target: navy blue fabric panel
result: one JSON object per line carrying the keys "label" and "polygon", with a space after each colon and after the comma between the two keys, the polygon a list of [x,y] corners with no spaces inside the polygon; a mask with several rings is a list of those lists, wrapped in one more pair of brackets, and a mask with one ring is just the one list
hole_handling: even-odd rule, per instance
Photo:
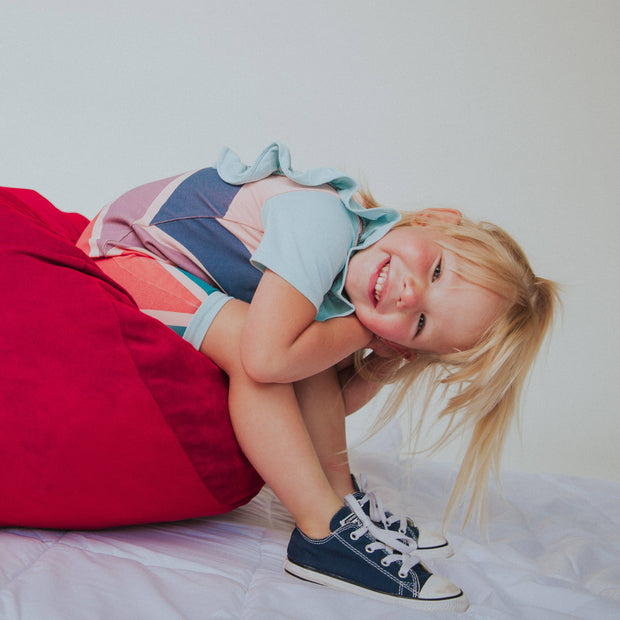
{"label": "navy blue fabric panel", "polygon": [[206,168],[196,172],[182,182],[163,205],[151,223],[165,232],[189,250],[200,262],[227,294],[244,301],[250,302],[262,273],[249,263],[250,254],[246,247],[215,219],[225,215],[232,201],[242,186],[228,184],[219,177],[215,168]]}
{"label": "navy blue fabric panel", "polygon": [[220,217],[224,215],[233,199],[242,187],[241,185],[231,185],[223,181],[219,176],[215,168],[205,168],[194,173],[182,182],[163,205],[151,223],[156,224],[181,217],[201,216],[205,217]]}
{"label": "navy blue fabric panel", "polygon": [[158,224],[158,227],[185,246],[198,260],[228,295],[250,303],[262,274],[259,270],[250,264],[250,253],[243,243],[225,228],[213,217],[191,217],[172,220]]}

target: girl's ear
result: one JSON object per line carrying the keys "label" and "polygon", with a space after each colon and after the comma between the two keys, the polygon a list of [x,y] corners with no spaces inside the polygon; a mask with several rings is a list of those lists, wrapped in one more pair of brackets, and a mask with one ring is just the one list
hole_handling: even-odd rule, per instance
{"label": "girl's ear", "polygon": [[461,212],[455,209],[439,208],[429,208],[423,210],[418,213],[423,219],[439,221],[439,222],[447,224],[459,224],[463,217]]}

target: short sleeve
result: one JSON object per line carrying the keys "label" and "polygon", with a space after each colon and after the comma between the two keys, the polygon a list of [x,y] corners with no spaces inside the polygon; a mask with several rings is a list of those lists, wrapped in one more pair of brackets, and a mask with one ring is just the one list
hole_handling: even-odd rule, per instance
{"label": "short sleeve", "polygon": [[253,264],[262,271],[268,268],[286,280],[300,292],[319,310],[338,275],[344,268],[351,248],[354,244],[358,234],[358,218],[347,210],[337,195],[325,191],[310,190],[289,192],[273,197],[266,202],[262,214],[264,229],[263,239],[251,259]]}

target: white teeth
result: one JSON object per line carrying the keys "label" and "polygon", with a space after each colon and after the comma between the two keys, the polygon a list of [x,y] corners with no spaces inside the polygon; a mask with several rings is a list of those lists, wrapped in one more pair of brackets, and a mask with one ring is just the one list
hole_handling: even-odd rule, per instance
{"label": "white teeth", "polygon": [[377,279],[374,292],[375,301],[379,301],[380,295],[385,281],[387,277],[387,273],[389,269],[389,263],[386,264],[381,270]]}

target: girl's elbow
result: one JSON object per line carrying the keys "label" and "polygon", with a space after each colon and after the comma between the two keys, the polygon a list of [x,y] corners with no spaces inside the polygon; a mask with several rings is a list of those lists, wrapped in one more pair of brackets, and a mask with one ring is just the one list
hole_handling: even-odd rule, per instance
{"label": "girl's elbow", "polygon": [[247,376],[256,383],[278,383],[287,382],[283,377],[282,369],[273,355],[269,355],[256,351],[244,351],[241,355],[241,359],[242,365]]}

